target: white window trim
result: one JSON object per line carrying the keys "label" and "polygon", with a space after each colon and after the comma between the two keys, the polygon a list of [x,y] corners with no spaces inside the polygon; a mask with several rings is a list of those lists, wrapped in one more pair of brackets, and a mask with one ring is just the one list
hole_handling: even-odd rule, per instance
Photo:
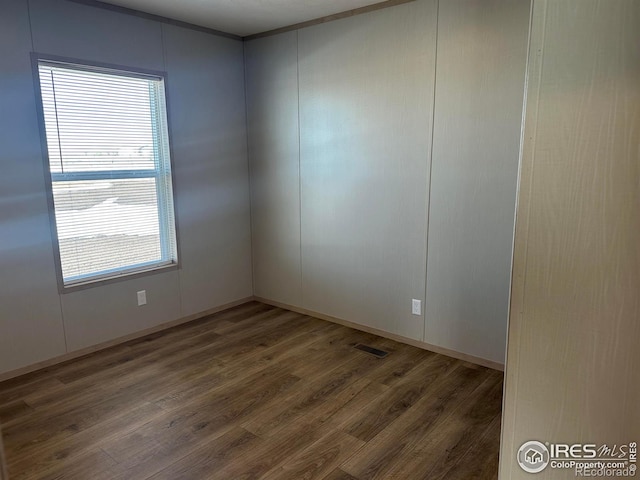
{"label": "white window trim", "polygon": [[[147,70],[133,67],[95,62],[32,52],[31,56],[33,77],[36,94],[36,105],[40,130],[41,144],[44,167],[51,235],[54,253],[56,273],[58,282],[58,290],[62,294],[99,286],[179,269],[180,265],[180,236],[177,215],[172,146],[167,81],[167,72]],[[128,77],[162,79],[164,87],[166,122],[167,145],[160,148],[167,148],[168,161],[170,169],[172,204],[175,239],[175,258],[164,261],[135,264],[128,268],[121,268],[110,271],[103,271],[93,275],[75,277],[65,282],[62,270],[53,193],[53,182],[62,181],[143,178],[157,178],[168,173],[159,167],[154,170],[118,170],[60,173],[51,172],[44,116],[43,101],[40,85],[39,68],[40,64],[49,64],[67,66],[74,69],[95,72],[103,71]],[[166,228],[160,223],[160,235],[167,235]],[[162,249],[167,243],[161,241]]]}

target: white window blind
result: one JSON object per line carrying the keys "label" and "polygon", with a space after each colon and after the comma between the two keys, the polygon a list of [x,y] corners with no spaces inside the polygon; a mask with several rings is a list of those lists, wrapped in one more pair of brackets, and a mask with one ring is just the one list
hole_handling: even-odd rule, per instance
{"label": "white window blind", "polygon": [[64,285],[69,285],[113,277],[166,265],[177,263],[177,254],[164,85],[161,77],[39,60],[38,66],[61,268]]}

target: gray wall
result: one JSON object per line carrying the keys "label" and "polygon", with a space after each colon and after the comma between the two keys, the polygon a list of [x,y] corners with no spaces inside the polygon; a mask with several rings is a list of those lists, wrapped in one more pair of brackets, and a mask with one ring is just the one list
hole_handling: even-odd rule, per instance
{"label": "gray wall", "polygon": [[254,286],[254,295],[293,305],[301,305],[301,271],[299,159],[297,32],[293,31],[245,44],[245,55],[247,86],[248,141],[249,155],[251,159],[251,206]]}
{"label": "gray wall", "polygon": [[[490,1],[490,14],[478,8],[476,2],[441,2],[438,15],[437,0],[423,0],[245,43],[246,73],[243,69],[243,44],[237,41],[62,0],[7,0],[2,3],[0,102],[2,110],[0,160],[5,170],[0,182],[0,262],[0,372],[4,372],[237,300],[254,294],[494,361],[502,362],[517,154],[517,129],[523,81],[528,2]],[[57,291],[29,51],[167,71],[182,269],[61,295]],[[251,216],[249,204],[244,78],[245,72],[251,166]],[[421,317],[410,314],[411,298],[426,300]],[[137,308],[135,291],[146,288],[150,304]]]}
{"label": "gray wall", "polygon": [[411,315],[410,298],[424,298],[425,237],[434,73],[436,26],[436,1],[431,0],[409,3],[401,6],[299,30],[302,261],[303,307],[418,340],[423,337],[423,317]]}
{"label": "gray wall", "polygon": [[[264,253],[254,256],[254,290],[260,296],[499,363],[504,362],[519,140],[524,82],[529,11],[528,0],[453,1],[421,0],[285,34],[247,42],[249,144],[261,146],[250,151],[254,253],[268,244]],[[291,254],[286,277],[268,253],[283,257]],[[411,298],[424,300],[422,316],[411,315]],[[297,79],[292,65],[297,52]],[[300,152],[295,150],[298,133]]]}
{"label": "gray wall", "polygon": [[530,10],[530,1],[480,0],[447,0],[440,2],[438,24],[438,50],[428,250],[426,304],[426,337],[428,342],[502,363],[505,355],[517,176]]}
{"label": "gray wall", "polygon": [[619,445],[638,440],[640,433],[640,349],[637,342],[640,337],[640,80],[640,3],[634,0],[584,0],[573,2],[535,0],[529,55],[529,75],[514,258],[514,272],[505,391],[500,478],[514,480],[575,478],[575,471],[547,469],[533,476],[524,472],[516,463],[516,454],[521,445],[530,439],[553,443],[587,443]]}
{"label": "gray wall", "polygon": [[[244,298],[252,294],[248,178],[244,98],[243,48],[242,42],[62,0],[3,0],[0,18],[0,145],[0,163],[3,168],[0,184],[0,371],[5,372]],[[45,192],[45,175],[41,150],[29,51],[133,67],[167,71],[180,248],[181,269],[58,295]],[[137,308],[135,291],[147,289],[148,305]]]}
{"label": "gray wall", "polygon": [[65,353],[65,342],[49,225],[42,158],[30,59],[31,37],[27,3],[23,0],[4,0],[0,17],[0,128],[0,163],[4,171],[0,178],[0,371],[10,370],[60,354]]}

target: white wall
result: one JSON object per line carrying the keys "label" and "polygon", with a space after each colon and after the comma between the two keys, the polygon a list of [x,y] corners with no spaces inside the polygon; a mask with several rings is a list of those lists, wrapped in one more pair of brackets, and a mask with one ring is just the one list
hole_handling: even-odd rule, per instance
{"label": "white wall", "polygon": [[[260,296],[498,363],[504,362],[515,195],[530,1],[454,1],[420,0],[385,9],[246,43],[248,106],[254,258],[254,290]],[[411,315],[411,298],[423,300],[423,316]]]}
{"label": "white wall", "polygon": [[[54,0],[4,0],[0,8],[0,56],[2,63],[0,78],[0,164],[4,170],[0,180],[0,373],[6,372],[244,298],[252,295],[248,181],[244,97],[243,46],[241,41],[220,37],[73,2]],[[45,189],[45,172],[41,150],[30,56],[31,51],[79,59],[168,72],[168,89],[180,248],[181,269],[58,295]],[[147,289],[148,305],[137,308],[135,291]]]}
{"label": "white wall", "polygon": [[[633,0],[582,0],[574,2],[535,0],[529,55],[529,76],[514,260],[514,273],[506,379],[500,478],[513,480],[534,478],[516,464],[516,451],[527,440],[555,443],[625,444],[640,439],[640,388],[638,383],[640,363],[640,164],[640,3]],[[534,477],[542,480],[576,478],[573,470],[557,471],[548,468]]]}

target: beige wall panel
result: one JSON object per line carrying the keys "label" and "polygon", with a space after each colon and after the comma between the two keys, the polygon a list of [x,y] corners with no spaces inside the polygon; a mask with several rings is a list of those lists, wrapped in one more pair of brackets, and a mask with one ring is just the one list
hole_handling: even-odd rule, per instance
{"label": "beige wall panel", "polygon": [[255,295],[291,305],[301,306],[299,149],[297,45],[297,30],[244,43],[247,86],[248,142],[251,176],[252,201],[251,206],[254,288]]}
{"label": "beige wall panel", "polygon": [[27,4],[21,0],[3,0],[0,6],[0,152],[0,252],[0,373],[12,370],[65,353],[64,337],[56,279],[45,191],[44,165],[41,152],[32,73],[29,53],[32,49]]}
{"label": "beige wall panel", "polygon": [[423,299],[425,282],[427,197],[431,132],[436,30],[436,1],[422,0],[299,30],[302,270],[304,308],[420,340],[423,334],[423,316],[411,315],[411,298]]}
{"label": "beige wall panel", "polygon": [[440,2],[438,18],[438,39],[436,89],[428,241],[425,342],[502,363],[505,356],[516,190],[530,7],[530,0],[448,0]]}
{"label": "beige wall panel", "polygon": [[[640,439],[640,388],[638,383],[640,368],[640,170],[640,5],[636,0],[584,0],[573,2],[535,0],[529,60],[528,94],[517,221],[501,463],[501,479],[517,480],[531,478],[515,462],[516,451],[524,441],[532,439],[554,442],[624,443]],[[548,469],[535,476],[540,479],[575,478],[572,471],[559,472]]]}

